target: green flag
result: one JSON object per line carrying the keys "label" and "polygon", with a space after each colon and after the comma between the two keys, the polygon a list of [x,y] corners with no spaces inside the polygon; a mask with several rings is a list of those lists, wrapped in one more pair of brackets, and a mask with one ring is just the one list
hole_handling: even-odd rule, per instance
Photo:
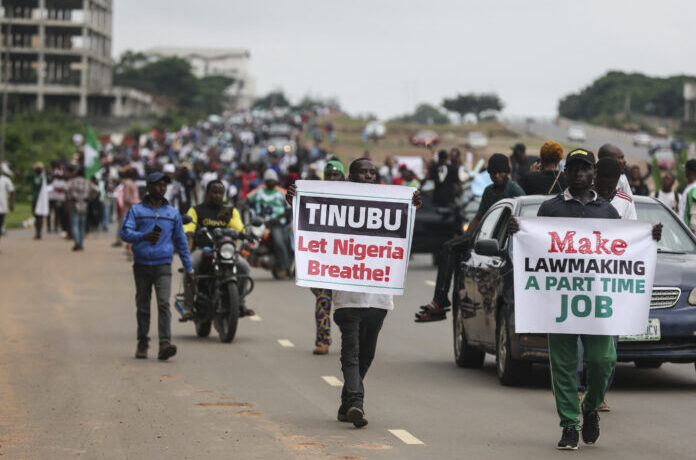
{"label": "green flag", "polygon": [[88,125],[87,130],[86,142],[84,150],[84,163],[86,178],[90,179],[99,171],[101,167],[99,155],[99,143],[96,134],[90,124]]}

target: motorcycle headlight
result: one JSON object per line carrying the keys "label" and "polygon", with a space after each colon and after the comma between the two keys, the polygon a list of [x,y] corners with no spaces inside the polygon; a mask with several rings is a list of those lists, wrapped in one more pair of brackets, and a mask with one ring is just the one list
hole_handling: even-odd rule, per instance
{"label": "motorcycle headlight", "polygon": [[233,247],[235,246],[230,243],[224,243],[220,248],[219,252],[222,259],[232,259],[235,253],[235,248]]}
{"label": "motorcycle headlight", "polygon": [[696,288],[693,288],[690,292],[689,296],[688,297],[688,303],[693,306],[696,305]]}

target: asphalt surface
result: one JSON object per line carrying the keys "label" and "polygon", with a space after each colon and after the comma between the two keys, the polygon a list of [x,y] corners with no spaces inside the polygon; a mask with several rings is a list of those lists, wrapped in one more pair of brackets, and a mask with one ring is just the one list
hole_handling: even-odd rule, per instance
{"label": "asphalt surface", "polygon": [[[633,134],[588,124],[561,119],[558,123],[541,119],[536,119],[531,123],[526,123],[522,121],[511,121],[507,125],[517,131],[530,133],[549,140],[555,140],[562,143],[589,149],[595,153],[603,144],[610,143],[616,145],[621,148],[628,160],[637,161],[649,161],[648,148],[643,146],[633,146]],[[576,142],[568,140],[568,129],[572,124],[578,124],[584,127],[586,138],[586,142]]]}
{"label": "asphalt surface", "polygon": [[[417,256],[410,265],[407,295],[396,299],[396,310],[387,316],[373,366],[366,380],[366,410],[369,426],[359,430],[334,420],[339,403],[340,381],[339,346],[332,345],[329,356],[313,356],[313,297],[308,289],[295,287],[291,281],[274,282],[267,272],[254,271],[258,284],[249,301],[261,320],[243,319],[234,343],[222,345],[216,337],[197,339],[191,324],[173,323],[173,338],[180,352],[168,362],[157,361],[151,348],[149,360],[136,360],[134,289],[131,270],[121,250],[110,248],[111,236],[88,236],[85,253],[71,253],[69,243],[52,234],[34,242],[29,232],[12,232],[0,241],[1,298],[0,345],[0,459],[324,459],[543,459],[571,455],[553,449],[560,434],[546,366],[535,366],[528,386],[511,388],[499,385],[490,355],[482,371],[456,368],[451,351],[451,321],[417,325],[411,320],[418,305],[428,300],[435,274],[426,256]],[[639,370],[628,364],[619,366],[616,383],[608,398],[614,411],[601,416],[602,437],[597,446],[580,446],[583,458],[678,459],[695,458],[691,440],[696,402],[696,373],[693,365],[664,365],[660,370]]]}

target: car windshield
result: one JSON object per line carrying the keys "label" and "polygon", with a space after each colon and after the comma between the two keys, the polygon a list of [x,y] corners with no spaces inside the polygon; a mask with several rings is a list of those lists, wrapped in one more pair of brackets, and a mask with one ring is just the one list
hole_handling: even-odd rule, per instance
{"label": "car windshield", "polygon": [[[636,211],[638,215],[638,219],[654,223],[661,222],[663,225],[662,236],[661,240],[658,244],[658,250],[666,252],[687,253],[696,253],[696,244],[684,228],[679,223],[675,215],[657,203],[636,203]],[[531,203],[522,206],[520,213],[521,217],[536,216],[541,203]]]}

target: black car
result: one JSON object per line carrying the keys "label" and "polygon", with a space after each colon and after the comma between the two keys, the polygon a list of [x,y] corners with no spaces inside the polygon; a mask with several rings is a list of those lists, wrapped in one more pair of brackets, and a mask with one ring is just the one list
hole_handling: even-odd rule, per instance
{"label": "black car", "polygon": [[[461,367],[479,368],[483,365],[485,353],[495,354],[499,380],[506,385],[516,384],[523,380],[533,362],[548,362],[546,334],[516,334],[514,327],[514,295],[512,262],[507,227],[511,216],[535,216],[540,205],[549,196],[527,196],[499,201],[486,213],[474,237],[472,250],[466,255],[455,273],[453,300],[453,328],[455,361]],[[635,196],[634,200],[639,220],[663,223],[662,238],[658,245],[657,262],[648,329],[644,335],[620,338],[617,355],[619,362],[634,362],[637,367],[658,368],[663,362],[696,363],[696,252],[696,238],[672,211],[653,198]]]}

